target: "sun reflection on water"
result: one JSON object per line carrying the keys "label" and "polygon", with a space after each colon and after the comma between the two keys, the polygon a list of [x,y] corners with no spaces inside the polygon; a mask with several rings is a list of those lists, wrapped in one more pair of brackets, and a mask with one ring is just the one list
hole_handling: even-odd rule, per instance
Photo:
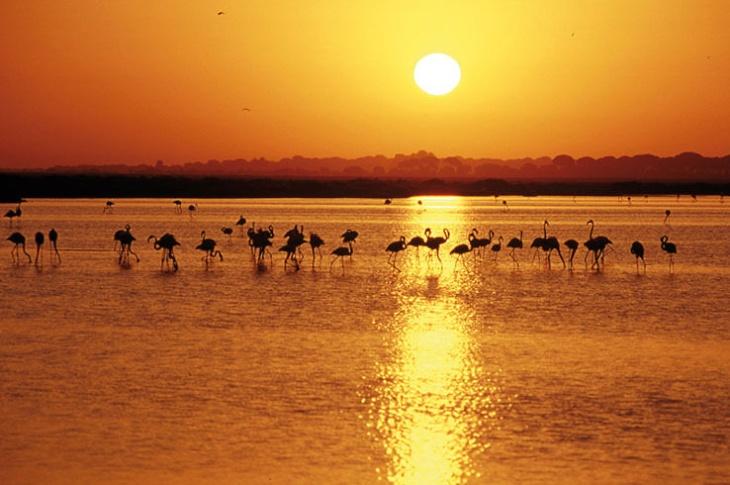
{"label": "sun reflection on water", "polygon": [[[389,357],[378,365],[378,384],[372,392],[368,419],[371,435],[383,445],[387,458],[387,466],[379,471],[380,478],[399,484],[460,483],[479,474],[473,459],[491,447],[491,434],[502,417],[501,372],[484,359],[476,333],[476,314],[461,297],[468,288],[468,281],[444,276],[427,276],[425,284],[417,266],[408,266],[393,287],[398,309],[392,319],[382,325]],[[430,205],[428,210],[414,214],[412,223],[425,226],[454,215],[453,209],[460,201],[449,199],[439,210]],[[445,250],[441,256],[447,262],[449,254]]]}

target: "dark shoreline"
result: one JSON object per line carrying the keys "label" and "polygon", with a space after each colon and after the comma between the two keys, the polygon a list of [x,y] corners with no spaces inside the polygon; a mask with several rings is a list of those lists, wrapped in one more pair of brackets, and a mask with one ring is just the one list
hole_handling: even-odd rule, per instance
{"label": "dark shoreline", "polygon": [[207,177],[149,176],[133,175],[0,173],[0,202],[12,202],[20,197],[31,198],[140,198],[154,197],[185,198],[263,198],[271,197],[330,198],[397,198],[428,195],[490,196],[497,195],[527,196],[550,195],[584,196],[684,194],[707,195],[730,194],[730,183],[694,182],[584,181],[508,181],[496,179],[476,180],[446,180],[436,179],[424,180],[402,179],[298,179]]}

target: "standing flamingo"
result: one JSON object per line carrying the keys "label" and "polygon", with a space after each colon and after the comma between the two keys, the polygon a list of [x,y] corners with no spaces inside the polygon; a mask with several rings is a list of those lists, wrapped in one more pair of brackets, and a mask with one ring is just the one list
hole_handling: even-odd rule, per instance
{"label": "standing flamingo", "polygon": [[196,203],[194,204],[192,204],[188,205],[188,210],[190,219],[192,220],[194,214],[198,209],[198,204]]}
{"label": "standing flamingo", "polygon": [[518,266],[519,264],[514,254],[516,249],[523,249],[523,242],[522,240],[523,236],[523,232],[521,229],[519,238],[514,237],[507,243],[507,247],[511,249],[510,254],[511,257]]}
{"label": "standing flamingo", "polygon": [[240,227],[240,229],[243,236],[244,227],[247,221],[245,217],[242,216],[244,215],[240,215],[239,218],[235,224],[236,226]]}
{"label": "standing flamingo", "polygon": [[118,261],[118,265],[124,266],[129,265],[129,254],[133,255],[138,263],[141,260],[138,256],[132,249],[132,244],[136,239],[131,233],[129,224],[127,224],[124,231],[116,231],[114,236],[116,241],[119,241],[120,245],[120,249]]}
{"label": "standing flamingo", "polygon": [[26,240],[24,236],[19,232],[14,232],[6,239],[11,242],[15,245],[11,251],[11,256],[14,264],[20,264],[19,249],[20,248],[28,259],[29,264],[32,260],[31,256],[27,252],[25,248],[25,244]]}
{"label": "standing flamingo", "polygon": [[330,264],[330,271],[331,271],[334,263],[339,257],[340,261],[341,259],[343,275],[345,270],[344,261],[344,257],[348,256],[351,258],[353,250],[352,242],[348,242],[348,246],[342,246],[335,249],[330,253],[335,256],[332,260]]}
{"label": "standing flamingo", "polygon": [[426,245],[430,251],[429,255],[431,255],[435,252],[437,258],[442,267],[443,264],[440,258],[439,252],[440,246],[446,242],[450,237],[450,231],[446,228],[443,229],[444,236],[431,237],[432,232],[430,228],[427,228],[424,233],[426,237]]}
{"label": "standing flamingo", "polygon": [[417,251],[417,256],[419,253],[419,248],[426,245],[426,241],[420,236],[417,236],[413,237],[408,241],[407,246],[415,247]]}
{"label": "standing flamingo", "polygon": [[106,200],[105,206],[103,209],[103,214],[110,213],[114,212],[113,211],[113,208],[115,204],[113,201],[109,200],[107,202]]}
{"label": "standing flamingo", "polygon": [[173,203],[175,206],[175,213],[177,214],[181,214],[183,213],[182,208],[182,201],[178,199],[177,199],[173,201]]}
{"label": "standing flamingo", "polygon": [[503,237],[499,235],[498,242],[492,245],[490,249],[494,254],[494,260],[496,264],[498,256],[498,255],[501,250],[502,246]]}
{"label": "standing flamingo", "polygon": [[[455,271],[460,260],[466,269],[466,265],[463,259],[463,255],[468,253],[472,251],[474,247],[471,244],[472,240],[470,240],[470,244],[465,244],[463,243],[456,246],[451,250],[449,254],[452,255],[456,254],[457,256],[454,267]],[[469,234],[469,237],[473,239],[475,237],[475,233],[473,232]]]}
{"label": "standing flamingo", "polygon": [[224,235],[228,236],[229,239],[229,241],[233,233],[233,229],[230,227],[223,227],[222,226],[221,231]]}
{"label": "standing flamingo", "polygon": [[574,239],[569,239],[565,241],[564,240],[563,245],[569,249],[569,256],[568,261],[569,269],[572,270],[573,268],[573,260],[579,246],[579,242]]}
{"label": "standing flamingo", "polygon": [[613,242],[605,236],[592,237],[595,225],[592,219],[585,224],[590,225],[589,240],[583,243],[588,250],[588,251],[584,260],[587,266],[587,258],[592,253],[594,257],[594,261],[590,269],[596,268],[599,271],[605,256],[605,249]]}
{"label": "standing flamingo", "polygon": [[646,272],[646,263],[644,257],[645,252],[644,247],[640,241],[634,241],[630,248],[630,253],[635,256],[636,260],[636,264],[637,274],[639,271],[639,259],[641,259],[643,266],[644,272]]}
{"label": "standing flamingo", "polygon": [[352,248],[352,243],[356,242],[356,240],[359,235],[358,231],[354,230],[348,228],[341,236],[343,243],[350,245],[350,250],[349,257],[351,261],[353,253]]}
{"label": "standing flamingo", "polygon": [[19,202],[15,210],[10,209],[5,213],[4,217],[8,218],[9,220],[9,227],[12,227],[14,217],[15,218],[20,218],[22,214],[22,210],[20,204]]}
{"label": "standing flamingo", "polygon": [[205,261],[207,267],[210,262],[216,257],[219,257],[222,262],[223,256],[221,252],[216,249],[217,242],[214,240],[206,237],[206,232],[201,230],[201,243],[194,249],[202,251],[206,254],[201,259]]}
{"label": "standing flamingo", "polygon": [[663,223],[666,225],[668,225],[668,222],[671,214],[671,210],[667,209],[666,211],[665,209],[665,217]]}
{"label": "standing flamingo", "polygon": [[160,270],[163,271],[166,264],[169,271],[171,260],[172,262],[173,271],[177,272],[179,268],[174,252],[175,246],[180,246],[180,244],[171,233],[165,233],[158,239],[156,236],[152,235],[148,237],[147,241],[153,241],[153,246],[156,251],[162,249],[161,265]]}
{"label": "standing flamingo", "polygon": [[386,247],[385,251],[390,253],[388,257],[388,264],[392,266],[396,270],[400,271],[400,269],[396,266],[396,262],[398,253],[406,249],[406,240],[405,236],[401,236],[397,241],[392,242]]}
{"label": "standing flamingo", "polygon": [[309,243],[311,248],[312,254],[312,265],[314,269],[316,257],[315,251],[319,252],[320,261],[320,265],[323,258],[321,248],[326,242],[316,233],[310,232],[310,236]]}
{"label": "standing flamingo", "polygon": [[540,255],[541,251],[548,251],[544,248],[547,237],[547,231],[548,221],[544,219],[543,226],[543,237],[538,237],[533,240],[530,246],[531,249],[533,249],[533,253],[532,262],[534,263],[536,256],[539,263],[541,257]]}
{"label": "standing flamingo", "polygon": [[53,228],[49,231],[48,236],[50,244],[49,250],[51,251],[51,261],[53,261],[54,254],[60,264],[61,260],[60,254],[57,247],[58,235],[57,231]]}
{"label": "standing flamingo", "polygon": [[673,268],[673,255],[677,253],[677,247],[675,243],[670,243],[667,235],[663,235],[660,239],[661,243],[661,249],[669,255],[669,261],[670,273]]}
{"label": "standing flamingo", "polygon": [[36,232],[34,239],[35,239],[36,251],[35,259],[34,264],[37,266],[39,263],[39,258],[42,266],[42,247],[45,241],[45,237],[43,233],[39,231],[40,232]]}

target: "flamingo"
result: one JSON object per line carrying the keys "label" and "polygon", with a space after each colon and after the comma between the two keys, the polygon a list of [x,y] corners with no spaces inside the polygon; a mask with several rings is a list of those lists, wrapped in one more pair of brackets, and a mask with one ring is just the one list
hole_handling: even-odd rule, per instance
{"label": "flamingo", "polygon": [[233,229],[229,227],[223,227],[222,226],[221,231],[223,234],[228,236],[228,237],[230,241],[231,236],[233,233]]}
{"label": "flamingo", "polygon": [[574,239],[569,239],[565,241],[564,240],[563,245],[569,249],[569,258],[568,264],[570,269],[573,270],[573,260],[577,250],[579,246],[579,242]]}
{"label": "flamingo", "polygon": [[57,231],[53,228],[49,231],[48,236],[50,244],[51,258],[55,255],[59,263],[61,262],[60,254],[57,247],[58,235]]}
{"label": "flamingo", "polygon": [[188,205],[188,210],[191,221],[192,219],[194,214],[198,209],[198,204],[196,203],[194,204],[192,204]]}
{"label": "flamingo", "polygon": [[103,209],[103,214],[110,213],[114,212],[113,211],[113,208],[115,204],[113,201],[109,200],[107,202],[106,200],[105,206]]}
{"label": "flamingo", "polygon": [[392,266],[396,270],[400,271],[400,269],[396,266],[396,262],[398,253],[406,249],[406,240],[405,236],[400,236],[399,240],[392,242],[386,247],[385,251],[390,253],[388,259],[388,264]]}
{"label": "flamingo", "polygon": [[[259,265],[262,264],[268,247],[272,246],[272,240],[274,237],[274,229],[270,224],[267,230],[259,228],[252,233],[250,244],[254,253],[255,260]],[[273,257],[269,251],[270,261],[273,264]],[[256,251],[258,251],[258,255],[256,255]]]}
{"label": "flamingo", "polygon": [[353,251],[352,242],[348,242],[348,246],[342,246],[335,249],[330,253],[335,256],[332,260],[330,264],[330,271],[331,271],[334,263],[339,257],[342,264],[343,275],[345,270],[344,261],[344,257],[348,256],[351,258]]}
{"label": "flamingo", "polygon": [[171,233],[165,233],[159,238],[153,235],[148,236],[147,242],[153,241],[153,246],[155,250],[163,249],[160,270],[163,271],[166,264],[169,270],[171,260],[172,262],[173,271],[177,272],[179,268],[174,252],[175,246],[180,246],[180,244]]}
{"label": "flamingo", "polygon": [[206,232],[201,230],[201,243],[194,249],[202,251],[206,254],[201,259],[205,261],[206,267],[214,257],[219,257],[222,262],[223,256],[221,252],[216,249],[217,242],[214,240],[206,237]]}
{"label": "flamingo", "polygon": [[32,260],[31,256],[27,252],[25,248],[25,244],[26,240],[24,236],[19,232],[14,232],[6,239],[11,242],[15,245],[11,251],[11,255],[12,259],[15,264],[20,264],[19,249],[21,247],[23,252],[28,259],[29,264]]}
{"label": "flamingo", "polygon": [[417,251],[417,256],[419,253],[419,248],[423,246],[426,246],[426,241],[420,236],[415,236],[410,239],[406,245],[407,246],[415,247]]}
{"label": "flamingo", "polygon": [[439,253],[440,246],[446,242],[450,237],[450,231],[446,228],[443,229],[444,236],[431,237],[432,232],[430,228],[427,228],[424,233],[426,237],[426,245],[431,251],[430,255],[435,251],[436,256],[442,266],[442,262]]}
{"label": "flamingo", "polygon": [[511,257],[516,264],[519,264],[515,257],[514,253],[516,249],[523,249],[523,242],[522,240],[523,236],[523,232],[521,229],[519,238],[514,237],[507,243],[507,247],[511,249],[510,254]]}
{"label": "flamingo", "polygon": [[12,227],[13,221],[14,218],[18,217],[19,219],[22,214],[20,203],[19,203],[16,208],[15,210],[10,209],[5,213],[4,217],[8,218],[9,220],[9,227]]}
{"label": "flamingo", "polygon": [[463,243],[456,246],[451,250],[449,254],[452,255],[456,254],[457,256],[454,266],[455,270],[460,260],[466,269],[466,266],[463,260],[463,255],[468,253],[472,251],[474,247],[471,245],[472,241],[475,236],[474,232],[469,234],[470,240],[468,245]]}
{"label": "flamingo", "polygon": [[124,229],[116,230],[113,237],[114,241],[114,250],[116,250],[118,241],[119,242],[121,242],[122,238],[124,238],[125,233],[129,232],[131,228],[130,224],[126,224]]}
{"label": "flamingo", "polygon": [[636,264],[637,274],[639,271],[639,260],[640,258],[643,264],[644,272],[646,272],[646,263],[644,257],[645,252],[644,247],[640,241],[634,241],[630,248],[630,253],[635,256],[636,260]]}
{"label": "flamingo", "polygon": [[312,252],[312,266],[314,267],[316,258],[315,251],[319,252],[320,260],[320,265],[323,257],[322,255],[321,248],[325,243],[325,242],[318,234],[310,232],[310,237],[309,242]]}
{"label": "flamingo", "polygon": [[498,241],[497,243],[492,245],[490,249],[494,253],[495,257],[495,264],[497,261],[498,255],[501,250],[503,238],[502,236],[499,236]]}
{"label": "flamingo", "polygon": [[669,255],[669,266],[671,271],[673,267],[673,255],[677,253],[677,247],[675,243],[670,243],[667,235],[663,235],[660,239],[661,243],[661,249]]}
{"label": "flamingo", "polygon": [[[480,238],[476,237],[476,232],[475,237],[473,242],[474,248],[478,249],[481,255],[481,249],[487,247],[491,244],[494,237],[494,231],[489,228],[487,238]],[[475,256],[477,254],[475,251]]]}
{"label": "flamingo", "polygon": [[665,217],[663,223],[666,225],[668,225],[668,222],[671,214],[671,210],[667,209],[666,211],[665,209]]}
{"label": "flamingo", "polygon": [[545,238],[542,247],[543,251],[547,252],[546,260],[547,268],[551,270],[551,256],[553,251],[557,251],[562,263],[564,268],[566,267],[565,261],[560,250],[560,244],[558,240],[555,236],[547,236],[546,229],[550,224],[546,219],[544,222],[544,234]]}
{"label": "flamingo", "polygon": [[600,266],[603,261],[605,249],[613,242],[605,236],[592,237],[595,225],[592,219],[585,224],[590,225],[589,239],[583,244],[588,250],[584,259],[587,265],[588,254],[593,253],[594,257],[594,262],[591,267],[592,268],[600,269]]}
{"label": "flamingo", "polygon": [[385,199],[384,204],[386,205],[390,205],[392,204],[392,200],[390,198],[386,198],[388,199]]}
{"label": "flamingo", "polygon": [[299,261],[297,260],[296,253],[299,246],[295,245],[291,240],[279,248],[279,251],[286,252],[286,257],[284,261],[284,268],[286,271],[288,261],[291,260],[295,266],[297,272],[300,268]]}
{"label": "flamingo", "polygon": [[43,233],[39,231],[40,232],[36,232],[34,239],[35,239],[36,251],[35,259],[34,264],[37,266],[39,262],[39,256],[41,261],[42,266],[42,247],[45,241],[45,237]]}
{"label": "flamingo", "polygon": [[235,224],[235,225],[240,227],[242,235],[243,235],[244,225],[245,225],[247,221],[246,218],[241,215],[239,215],[239,218]]}
{"label": "flamingo", "polygon": [[173,201],[173,203],[175,206],[175,213],[180,214],[182,214],[182,201],[178,199],[177,199]]}
{"label": "flamingo", "polygon": [[534,238],[531,244],[530,248],[533,249],[533,253],[532,262],[534,262],[536,256],[540,262],[540,251],[545,250],[544,246],[547,239],[547,227],[549,224],[547,220],[544,220],[543,225],[543,233],[544,233],[543,237],[538,237]]}
{"label": "flamingo", "polygon": [[[348,228],[341,236],[343,243],[350,244],[350,248],[352,248],[351,243],[354,243],[359,235],[358,231],[352,230]],[[349,254],[350,260],[352,259],[352,249]]]}
{"label": "flamingo", "polygon": [[138,256],[131,248],[132,244],[136,239],[131,233],[129,224],[127,224],[124,231],[116,231],[115,236],[115,241],[119,241],[120,245],[120,249],[118,263],[123,266],[129,264],[129,255],[131,254],[135,257],[137,262],[141,261]]}

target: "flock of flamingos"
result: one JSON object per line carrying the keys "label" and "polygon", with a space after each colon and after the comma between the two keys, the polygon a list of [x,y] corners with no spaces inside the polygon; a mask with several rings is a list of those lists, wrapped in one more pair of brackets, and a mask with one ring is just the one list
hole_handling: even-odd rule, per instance
{"label": "flock of flamingos", "polygon": [[[523,231],[505,243],[503,236],[495,237],[494,231],[489,230],[485,237],[480,237],[479,231],[475,227],[468,235],[466,242],[454,246],[449,253],[455,257],[455,266],[460,262],[465,265],[464,256],[471,253],[477,258],[490,251],[496,261],[500,251],[507,251],[514,264],[519,265],[514,251],[524,248]],[[310,245],[313,268],[324,259],[322,251],[325,241],[314,232],[309,232],[309,239],[305,237],[303,226],[295,225],[283,235],[285,242],[277,251],[285,253],[284,265],[285,271],[290,264],[297,272],[301,267],[304,257],[303,246]],[[551,269],[553,253],[557,254],[564,268],[572,270],[576,253],[581,243],[573,238],[561,242],[554,236],[548,236],[549,221],[544,220],[542,237],[535,237],[529,246],[533,251],[532,260],[543,260],[546,267]],[[418,252],[422,246],[428,251],[429,262],[434,256],[442,268],[440,249],[450,238],[450,231],[444,227],[441,235],[434,235],[430,228],[426,228],[423,235],[416,235],[408,240],[403,236],[387,245],[388,263],[394,270],[400,271],[397,265],[398,254],[412,246]],[[246,229],[246,218],[240,216],[235,224],[248,240],[251,256],[258,268],[265,269],[267,256],[273,266],[274,229],[270,224],[267,228],[257,227],[253,223]],[[604,267],[606,252],[612,247],[612,242],[608,237],[601,235],[594,236],[595,225],[593,220],[588,220],[589,232],[587,240],[582,243],[586,249],[584,261],[587,268],[590,259],[590,269],[599,271]],[[151,235],[146,239],[156,250],[161,251],[161,271],[177,271],[179,267],[174,251],[180,243],[173,234],[165,233],[159,237]],[[113,233],[114,248],[118,253],[118,265],[130,266],[130,255],[141,261],[131,247],[136,239],[132,234],[130,224]],[[358,231],[347,229],[340,235],[343,244],[331,251],[330,271],[339,259],[344,273],[346,258],[352,259],[355,244],[359,235]],[[200,243],[195,248],[203,253],[202,259],[207,267],[217,258],[222,261],[223,257],[216,240],[209,237],[202,230]],[[30,264],[33,260],[25,249],[26,237],[16,230],[6,239],[14,245],[11,251],[12,262],[18,266],[21,262],[21,251]],[[52,228],[48,233],[51,262],[60,263],[61,257],[58,248],[58,232]],[[635,257],[637,273],[642,263],[645,273],[644,246],[640,241],[634,241],[630,247],[630,253]],[[670,272],[673,267],[673,256],[677,251],[677,246],[665,235],[660,238],[660,248],[668,255]],[[34,237],[36,252],[34,264],[38,265],[45,239],[43,232],[37,232]],[[20,199],[15,210],[9,210],[5,215],[11,227],[14,221],[22,216],[22,204],[26,200]],[[114,201],[106,201],[103,213],[113,212]],[[176,214],[183,214],[182,201],[174,200]],[[233,227],[223,227],[220,232],[229,237],[234,233]],[[191,219],[198,208],[198,204],[191,204],[188,209]],[[664,223],[669,219],[671,212],[666,210]],[[561,246],[567,250],[567,257],[563,257]]]}

